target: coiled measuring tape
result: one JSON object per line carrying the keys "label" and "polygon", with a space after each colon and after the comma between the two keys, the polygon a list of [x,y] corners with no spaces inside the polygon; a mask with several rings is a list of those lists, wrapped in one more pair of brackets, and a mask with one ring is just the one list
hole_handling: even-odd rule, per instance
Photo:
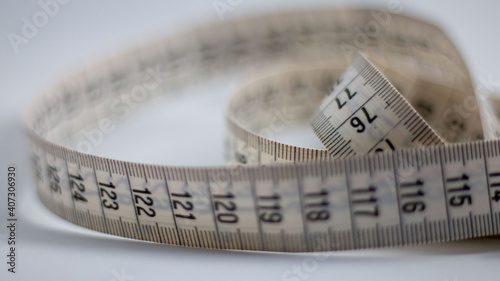
{"label": "coiled measuring tape", "polygon": [[[455,240],[499,234],[500,206],[500,141],[479,140],[483,135],[477,102],[467,68],[449,39],[437,27],[412,18],[385,11],[354,9],[335,9],[270,15],[199,28],[135,49],[70,75],[48,89],[33,102],[25,118],[32,147],[38,194],[42,202],[57,215],[75,224],[104,233],[167,244],[209,248],[297,252],[342,250],[405,245]],[[123,97],[144,100],[225,74],[253,72],[260,73],[241,85],[228,103],[227,159],[233,164],[225,167],[177,167],[127,162],[87,154],[85,143],[80,141],[88,130],[104,129],[122,116],[115,102]],[[309,123],[327,150],[299,147],[272,140],[273,134],[287,125]]]}

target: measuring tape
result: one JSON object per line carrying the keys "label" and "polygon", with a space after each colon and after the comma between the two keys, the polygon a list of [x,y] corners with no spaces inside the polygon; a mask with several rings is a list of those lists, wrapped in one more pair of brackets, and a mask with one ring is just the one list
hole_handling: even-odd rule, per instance
{"label": "measuring tape", "polygon": [[[168,244],[207,248],[297,252],[342,250],[430,243],[500,234],[500,141],[479,140],[483,135],[478,104],[466,66],[450,40],[437,27],[412,18],[385,11],[357,9],[335,9],[270,15],[201,27],[134,49],[70,75],[48,89],[34,101],[26,116],[27,131],[31,140],[38,193],[42,203],[59,216],[82,227],[119,236]],[[109,126],[123,118],[124,112],[117,102],[126,99],[140,101],[174,93],[178,89],[222,75],[257,72],[241,85],[228,102],[227,160],[232,164],[224,167],[178,167],[127,162],[87,154],[87,143],[81,141],[89,131],[99,129],[105,132]],[[327,150],[300,147],[272,140],[285,127],[309,123]],[[485,126],[487,136],[495,136],[495,126]]]}

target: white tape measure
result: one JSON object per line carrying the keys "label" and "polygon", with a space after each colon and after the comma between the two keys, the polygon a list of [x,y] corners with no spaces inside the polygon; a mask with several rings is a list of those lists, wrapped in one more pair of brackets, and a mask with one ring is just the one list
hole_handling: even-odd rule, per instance
{"label": "white tape measure", "polygon": [[[60,217],[83,227],[120,236],[169,244],[208,248],[298,252],[355,249],[428,243],[500,234],[500,141],[477,141],[482,135],[478,106],[467,69],[453,45],[438,28],[415,19],[382,11],[360,10],[325,10],[265,16],[200,28],[133,50],[67,77],[40,96],[29,109],[26,121],[31,140],[39,195],[44,204]],[[175,90],[217,75],[249,70],[258,71],[259,75],[242,84],[228,104],[228,159],[233,165],[225,167],[178,167],[141,164],[88,155],[80,141],[86,130],[105,127],[121,118],[115,100],[126,94],[142,100],[158,95],[167,95]],[[273,141],[273,134],[287,125],[309,122],[327,150],[310,149]],[[171,74],[166,77],[154,76],[157,70]],[[487,135],[494,135],[487,126]]]}

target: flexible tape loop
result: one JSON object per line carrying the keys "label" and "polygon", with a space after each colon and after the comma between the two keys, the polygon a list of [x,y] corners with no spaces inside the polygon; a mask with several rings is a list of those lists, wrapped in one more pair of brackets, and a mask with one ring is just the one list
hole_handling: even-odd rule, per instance
{"label": "flexible tape loop", "polygon": [[[467,68],[452,43],[437,27],[409,17],[384,11],[357,9],[333,9],[269,15],[197,28],[124,53],[68,76],[48,89],[34,101],[26,116],[27,131],[31,140],[38,193],[43,203],[57,215],[75,224],[104,233],[167,244],[209,248],[297,252],[341,250],[430,243],[499,234],[500,206],[500,141],[476,141],[483,136],[478,107]],[[88,154],[86,143],[81,141],[89,130],[104,129],[124,115],[115,101],[122,96],[142,101],[160,95],[169,95],[179,89],[214,77],[235,73],[259,72],[243,83],[229,101],[227,109],[228,133],[227,137],[228,161],[233,164],[225,167],[176,167],[120,161]],[[327,150],[299,147],[273,140],[274,134],[289,125],[309,123]]]}

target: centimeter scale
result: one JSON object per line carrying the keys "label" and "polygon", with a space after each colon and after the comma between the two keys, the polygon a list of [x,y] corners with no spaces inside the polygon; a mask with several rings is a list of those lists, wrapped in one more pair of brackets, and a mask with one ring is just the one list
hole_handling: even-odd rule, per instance
{"label": "centimeter scale", "polygon": [[[499,234],[500,204],[500,141],[477,140],[483,137],[479,108],[468,72],[455,47],[437,27],[393,11],[354,9],[332,9],[270,15],[202,27],[134,49],[70,75],[46,90],[31,106],[26,117],[27,129],[32,143],[33,159],[39,195],[43,203],[57,215],[75,224],[104,233],[161,243],[206,248],[296,252],[356,249],[438,242]],[[123,94],[143,99],[171,93],[178,89],[218,76],[236,72],[246,73],[253,71],[259,73],[242,83],[228,102],[227,112],[228,128],[227,144],[229,167],[175,167],[120,161],[87,154],[81,139],[90,131],[121,119],[114,102]],[[309,122],[327,150],[299,147],[272,140],[273,133],[284,126]],[[483,135],[496,136],[495,116],[484,112],[488,125]],[[168,77],[158,76],[156,72],[169,72]]]}

